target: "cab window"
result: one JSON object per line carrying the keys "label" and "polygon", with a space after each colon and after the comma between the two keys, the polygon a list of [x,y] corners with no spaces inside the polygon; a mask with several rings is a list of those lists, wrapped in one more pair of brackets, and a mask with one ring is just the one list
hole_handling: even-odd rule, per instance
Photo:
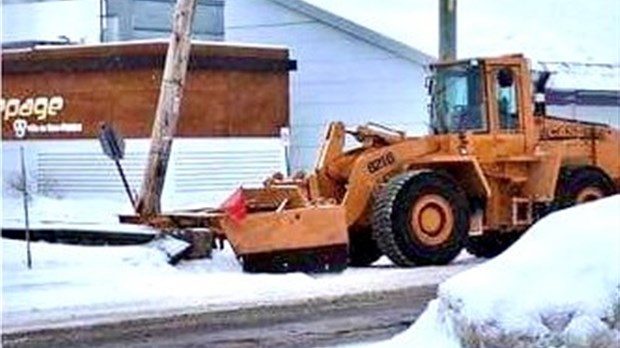
{"label": "cab window", "polygon": [[519,127],[517,92],[515,80],[513,71],[508,68],[500,68],[495,75],[495,83],[496,99],[500,128],[506,130],[517,130]]}
{"label": "cab window", "polygon": [[457,65],[459,66],[443,67],[438,70],[435,76],[435,84],[433,90],[431,108],[432,124],[437,133],[454,133],[467,130],[476,131],[487,131],[488,128],[482,102],[482,77],[480,69],[477,65],[473,66],[469,65]]}

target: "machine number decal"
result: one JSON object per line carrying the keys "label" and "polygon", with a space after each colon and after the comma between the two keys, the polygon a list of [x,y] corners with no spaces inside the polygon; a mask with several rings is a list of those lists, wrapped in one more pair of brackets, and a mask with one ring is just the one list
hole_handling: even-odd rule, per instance
{"label": "machine number decal", "polygon": [[395,157],[393,153],[392,152],[388,152],[375,159],[370,161],[367,166],[368,171],[371,175],[372,174],[394,163],[395,161]]}

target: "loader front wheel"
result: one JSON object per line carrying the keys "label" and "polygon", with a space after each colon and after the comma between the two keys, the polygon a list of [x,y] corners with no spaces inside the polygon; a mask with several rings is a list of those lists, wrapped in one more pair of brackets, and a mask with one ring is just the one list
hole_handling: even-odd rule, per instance
{"label": "loader front wheel", "polygon": [[427,265],[432,264],[437,265],[449,263],[457,256],[464,246],[469,225],[469,218],[466,198],[462,190],[449,175],[432,171],[418,171],[402,174],[393,178],[379,191],[375,200],[373,215],[373,233],[380,249],[396,264],[401,266]]}
{"label": "loader front wheel", "polygon": [[370,228],[365,229],[357,229],[349,232],[349,265],[356,267],[365,267],[370,265],[379,259],[383,255],[379,248],[372,235]]}

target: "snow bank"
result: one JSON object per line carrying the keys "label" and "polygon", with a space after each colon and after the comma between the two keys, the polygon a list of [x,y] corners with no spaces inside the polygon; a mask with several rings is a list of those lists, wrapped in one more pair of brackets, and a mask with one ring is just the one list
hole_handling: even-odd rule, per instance
{"label": "snow bank", "polygon": [[351,268],[340,274],[309,275],[300,273],[280,274],[244,274],[229,245],[223,250],[215,250],[212,259],[183,261],[175,267],[168,265],[166,255],[152,245],[128,246],[86,246],[51,244],[42,242],[32,243],[33,268],[29,271],[26,266],[26,248],[24,242],[2,239],[3,268],[2,281],[2,312],[4,332],[76,325],[86,325],[145,317],[162,316],[278,304],[301,303],[317,298],[327,298],[378,291],[386,291],[434,284],[470,267],[478,261],[467,254],[451,267],[431,267],[407,269],[397,268],[391,265],[379,265],[367,268]]}
{"label": "snow bank", "polygon": [[620,342],[620,194],[608,198],[555,213],[539,221],[512,247],[495,259],[452,277],[440,286],[438,299],[431,302],[425,312],[409,330],[385,344],[391,346],[433,347],[437,348],[482,347],[617,347]]}
{"label": "snow bank", "polygon": [[[41,242],[32,243],[33,270],[26,269],[26,242],[2,239],[2,315],[4,332],[70,325],[83,325],[144,317],[232,309],[243,307],[304,302],[317,298],[383,291],[436,284],[480,261],[465,253],[450,267],[430,267],[407,269],[397,268],[384,258],[376,263],[374,267],[348,269],[340,274],[308,275],[299,273],[285,274],[245,274],[228,244],[224,250],[214,250],[212,259],[183,261],[175,267],[167,264],[167,256],[152,243],[133,246],[87,246],[52,244]],[[128,231],[132,226],[119,225],[116,214],[131,208],[117,202],[101,200],[66,200],[35,196],[30,203],[31,226],[96,230]],[[3,196],[2,226],[23,227],[22,202],[18,199]],[[133,226],[132,231],[137,232],[142,228],[149,232],[147,227]]]}
{"label": "snow bank", "polygon": [[[29,227],[35,229],[45,228],[77,230],[100,231],[111,231],[133,233],[155,233],[152,228],[141,225],[120,224],[119,219],[119,214],[132,214],[133,210],[130,204],[125,200],[119,201],[104,199],[61,199],[38,195],[31,195],[28,203],[29,219]],[[25,219],[23,201],[21,197],[3,195],[1,203],[2,207],[2,228],[25,228]]]}

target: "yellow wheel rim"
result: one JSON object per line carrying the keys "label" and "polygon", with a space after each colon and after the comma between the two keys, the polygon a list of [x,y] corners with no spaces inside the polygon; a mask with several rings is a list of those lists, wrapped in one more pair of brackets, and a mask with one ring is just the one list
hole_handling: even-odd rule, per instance
{"label": "yellow wheel rim", "polygon": [[577,195],[575,200],[576,204],[579,204],[587,202],[596,200],[604,197],[605,196],[603,191],[599,188],[595,187],[586,187],[586,188],[580,191]]}
{"label": "yellow wheel rim", "polygon": [[411,232],[412,236],[426,245],[433,246],[441,244],[447,240],[450,236],[454,227],[454,216],[452,212],[451,205],[446,199],[439,195],[434,194],[430,194],[422,197],[415,203],[412,209],[410,219]]}

